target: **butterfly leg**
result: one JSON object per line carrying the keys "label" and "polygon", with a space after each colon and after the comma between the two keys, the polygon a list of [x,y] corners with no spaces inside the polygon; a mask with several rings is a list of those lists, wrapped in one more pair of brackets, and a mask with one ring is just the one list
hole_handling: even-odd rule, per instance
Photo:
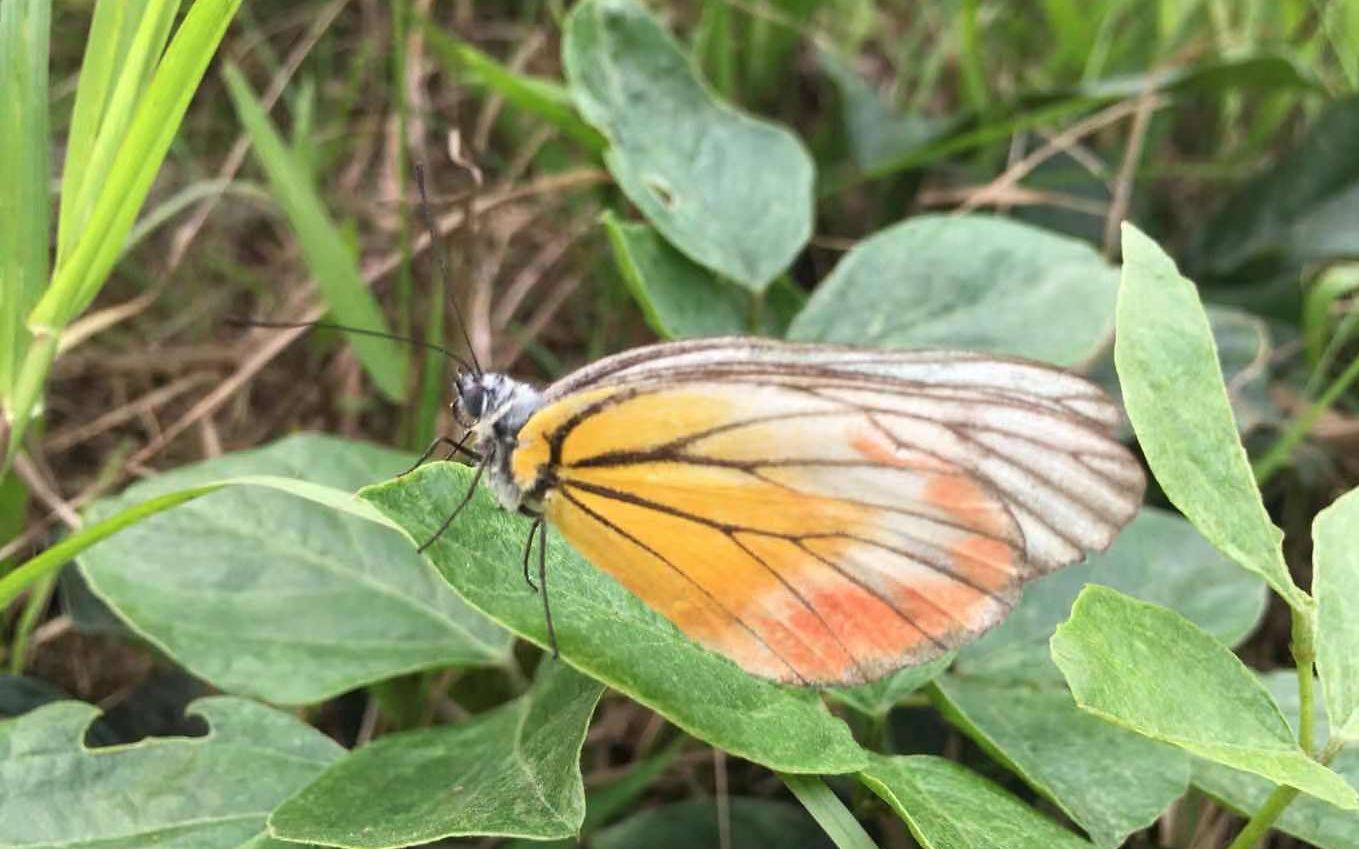
{"label": "butterfly leg", "polygon": [[479,453],[465,447],[465,444],[472,434],[469,430],[459,441],[445,435],[441,435],[431,442],[413,465],[398,475],[398,477],[403,477],[414,471],[426,462],[439,446],[448,445],[450,449],[443,459],[448,460],[460,453],[467,454],[474,462],[480,462],[482,458]]}
{"label": "butterfly leg", "polygon": [[544,520],[540,516],[534,518],[526,541],[523,558],[523,576],[526,583],[536,592],[539,588],[533,581],[530,576],[530,569],[529,565],[535,533]]}
{"label": "butterfly leg", "polygon": [[546,552],[547,548],[546,523],[540,520],[537,527],[539,542],[538,576],[544,611],[548,641],[555,661],[559,656],[558,645],[548,600],[546,577]]}
{"label": "butterfly leg", "polygon": [[466,493],[458,504],[448,516],[436,532],[425,542],[417,548],[417,553],[422,553],[448,529],[459,514],[467,505],[475,494],[481,477],[487,465],[483,462],[476,467],[475,473]]}

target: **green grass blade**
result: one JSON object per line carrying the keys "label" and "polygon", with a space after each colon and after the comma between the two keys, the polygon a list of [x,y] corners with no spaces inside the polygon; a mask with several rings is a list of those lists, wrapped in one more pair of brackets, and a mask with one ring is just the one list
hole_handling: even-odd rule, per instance
{"label": "green grass blade", "polygon": [[566,88],[554,81],[521,74],[508,68],[489,55],[466,43],[449,36],[426,19],[417,17],[415,21],[423,28],[436,56],[444,65],[468,84],[488,89],[502,95],[506,101],[518,108],[539,116],[594,154],[601,154],[607,145],[604,137],[580,117]]}
{"label": "green grass blade", "polygon": [[77,198],[83,184],[94,145],[118,74],[118,61],[128,55],[132,36],[144,10],[145,3],[135,0],[124,3],[101,0],[95,6],[77,84],[68,137],[61,193],[69,202],[61,204],[58,221],[57,254],[60,261],[69,250]]}
{"label": "green grass blade", "polygon": [[[360,329],[386,331],[385,321],[376,299],[364,284],[355,259],[308,177],[308,170],[289,149],[268,118],[240,71],[232,64],[225,69],[226,84],[242,124],[250,136],[256,156],[266,172],[276,200],[285,213],[297,237],[306,264],[337,322]],[[393,340],[366,336],[353,338],[353,349],[381,392],[391,400],[401,400],[405,395],[406,352]]]}
{"label": "green grass blade", "polygon": [[0,8],[0,128],[0,248],[0,400],[9,402],[27,339],[22,319],[37,300],[47,280],[48,227],[50,204],[48,189],[48,52],[50,21],[50,0],[7,0]]}
{"label": "green grass blade", "polygon": [[128,134],[142,98],[149,72],[155,68],[163,43],[162,35],[166,13],[172,14],[179,4],[170,0],[151,0],[138,21],[126,21],[126,26],[135,26],[135,33],[125,53],[112,59],[115,66],[107,103],[101,115],[85,158],[79,167],[80,183],[69,187],[73,193],[64,194],[58,241],[58,267],[62,264],[79,239],[82,229],[89,220],[104,184],[113,174],[114,162]]}
{"label": "green grass blade", "polygon": [[30,327],[61,328],[87,306],[101,288],[118,257],[126,237],[177,132],[187,107],[241,0],[196,0],[178,29],[138,105],[128,131],[117,152],[85,226],[66,261],[59,265],[51,285],[29,318]]}
{"label": "green grass blade", "polygon": [[813,775],[785,774],[780,772],[779,777],[816,821],[839,849],[876,849],[876,845],[855,817],[821,778]]}

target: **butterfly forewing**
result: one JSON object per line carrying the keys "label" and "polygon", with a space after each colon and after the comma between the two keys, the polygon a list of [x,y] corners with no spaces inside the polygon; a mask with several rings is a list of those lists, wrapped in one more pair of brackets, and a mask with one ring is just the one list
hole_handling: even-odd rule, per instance
{"label": "butterfly forewing", "polygon": [[547,389],[548,403],[523,426],[512,461],[516,482],[529,491],[542,481],[545,515],[579,551],[702,645],[726,655],[752,673],[789,683],[846,683],[867,680],[948,651],[999,621],[1013,604],[1022,582],[1105,546],[1138,508],[1144,483],[1139,465],[1108,433],[1118,411],[1097,387],[1067,373],[1032,363],[945,352],[884,352],[735,340],[660,345],[606,359]]}

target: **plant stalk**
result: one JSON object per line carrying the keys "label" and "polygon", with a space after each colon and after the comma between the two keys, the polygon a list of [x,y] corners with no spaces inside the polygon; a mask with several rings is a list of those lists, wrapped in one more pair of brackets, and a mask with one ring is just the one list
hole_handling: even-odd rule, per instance
{"label": "plant stalk", "polygon": [[7,472],[17,453],[42,393],[48,371],[55,358],[60,340],[59,333],[50,329],[34,329],[32,338],[17,378],[9,404],[4,411],[9,431],[7,443],[3,447],[3,458],[0,462],[0,474]]}

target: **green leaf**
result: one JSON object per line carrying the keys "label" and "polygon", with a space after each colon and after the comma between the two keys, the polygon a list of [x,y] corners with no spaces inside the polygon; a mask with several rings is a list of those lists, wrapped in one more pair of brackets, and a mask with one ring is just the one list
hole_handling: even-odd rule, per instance
{"label": "green leaf", "polygon": [[488,90],[502,96],[507,103],[543,119],[592,153],[601,153],[607,144],[604,138],[580,117],[566,88],[555,81],[523,74],[507,67],[494,58],[466,42],[451,36],[426,18],[417,15],[416,19],[438,58],[460,82]]}
{"label": "green leaf", "polygon": [[[92,589],[137,631],[195,673],[223,689],[287,705],[316,702],[352,688],[404,672],[445,665],[506,663],[511,638],[463,604],[412,550],[405,538],[389,529],[285,494],[241,487],[220,491],[131,527],[82,556],[82,569]],[[287,438],[263,449],[232,454],[163,474],[91,509],[94,520],[151,497],[205,482],[262,472],[283,473],[345,491],[398,472],[410,461],[406,455],[359,443],[307,435]]]}
{"label": "green leaf", "polygon": [[854,247],[821,284],[789,329],[790,339],[892,347],[935,347],[968,348],[1029,357],[1063,365],[1074,365],[1091,359],[1107,341],[1113,325],[1117,275],[1095,250],[1085,243],[997,217],[923,215],[882,230]]}
{"label": "green leaf", "polygon": [[[590,842],[591,849],[695,849],[720,846],[719,810],[711,800],[690,800],[648,808],[617,824],[597,832]],[[730,833],[730,845],[734,847],[795,847],[803,849],[830,849],[833,845],[804,812],[789,804],[762,799],[738,797],[727,799]]]}
{"label": "green leaf", "polygon": [[91,750],[82,743],[86,730],[99,713],[93,706],[71,701],[56,702],[0,725],[0,784],[6,791],[0,798],[0,846],[129,849],[153,845],[173,849],[283,849],[285,845],[265,837],[265,819],[272,809],[342,755],[343,750],[327,737],[287,714],[246,700],[218,696],[194,702],[190,711],[208,721],[211,731],[204,738],[153,738],[133,745]]}
{"label": "green leaf", "polygon": [[1119,847],[1130,833],[1152,825],[1172,801],[1185,792],[1190,776],[1190,759],[1183,751],[1132,733],[1078,709],[1066,689],[1037,688],[1023,683],[1006,683],[944,675],[935,682],[939,705],[946,718],[1063,811],[1101,847]]}
{"label": "green leaf", "polygon": [[1333,733],[1349,740],[1359,739],[1359,489],[1353,489],[1315,517],[1313,529],[1314,551],[1313,593],[1316,600],[1316,667],[1322,684],[1329,721]]}
{"label": "green leaf", "polygon": [[1118,299],[1115,359],[1127,413],[1149,464],[1166,495],[1212,544],[1245,568],[1260,575],[1294,608],[1307,608],[1311,601],[1292,581],[1282,554],[1282,532],[1272,523],[1264,507],[1234,421],[1209,323],[1192,282],[1181,276],[1171,259],[1151,240],[1130,224],[1123,224],[1123,277]]}
{"label": "green leaf", "polygon": [[861,781],[891,806],[904,821],[923,849],[1090,849],[1090,844],[1030,808],[991,782],[953,762],[933,756],[886,757],[874,756],[868,768],[859,773]]}
{"label": "green leaf", "polygon": [[1139,599],[1175,610],[1227,645],[1237,645],[1253,632],[1265,611],[1268,593],[1262,580],[1240,569],[1205,541],[1185,520],[1170,512],[1145,506],[1105,552],[1092,553],[1081,563],[1040,578],[1025,588],[1021,602],[1000,625],[960,651],[956,667],[960,675],[1023,682],[1060,683],[1060,673],[1051,663],[1049,640],[1058,625],[1067,619],[1077,595],[1085,585],[1092,582],[1112,587]]}
{"label": "green leaf", "polygon": [[811,235],[813,220],[813,163],[796,136],[785,128],[749,117],[717,99],[696,77],[689,59],[651,14],[630,0],[590,0],[575,7],[566,21],[562,56],[570,90],[583,117],[609,140],[604,161],[625,194],[673,245],[689,257],[729,279],[759,293],[788,266]]}
{"label": "green leaf", "polygon": [[1359,799],[1342,778],[1311,759],[1299,747],[1281,711],[1257,679],[1230,650],[1177,613],[1135,600],[1108,588],[1090,585],[1078,596],[1070,620],[1058,628],[1052,639],[1052,654],[1082,709],[1149,737],[1172,743],[1198,756],[1243,769],[1309,793],[1344,809],[1359,809]]}
{"label": "green leaf", "polygon": [[862,172],[871,173],[939,140],[957,127],[958,121],[913,114],[898,114],[858,75],[845,59],[827,50],[817,50],[818,64],[836,88],[840,101],[841,118],[855,167]]}
{"label": "green leaf", "polygon": [[351,753],[278,808],[269,818],[271,834],[290,841],[369,849],[406,846],[466,835],[520,836],[547,839],[577,835],[584,817],[585,801],[580,769],[580,752],[587,726],[604,687],[563,665],[546,659],[530,692],[515,701],[463,723],[388,735]]}
{"label": "green leaf", "polygon": [[39,298],[48,278],[49,223],[50,215],[48,112],[48,52],[50,36],[50,0],[13,0],[0,7],[0,128],[0,191],[0,287],[0,402],[7,402],[28,340],[23,320]]}
{"label": "green leaf", "polygon": [[876,681],[852,687],[830,688],[825,691],[829,697],[870,717],[881,718],[886,716],[896,704],[942,674],[953,662],[956,653],[950,652],[922,665],[903,668]]}
{"label": "green leaf", "polygon": [[[562,660],[657,711],[685,731],[731,753],[784,772],[844,773],[860,768],[865,756],[842,721],[829,714],[814,691],[785,688],[747,674],[732,662],[696,645],[624,588],[571,550],[559,537],[548,536],[548,591]],[[485,489],[478,492],[454,524],[426,553],[453,588],[473,606],[522,637],[544,647],[547,643],[542,598],[524,583],[521,566],[528,520],[499,509]],[[431,463],[405,478],[365,488],[360,494],[421,543],[429,539],[471,484],[472,470],[449,463]]]}
{"label": "green leaf", "polygon": [[743,334],[752,308],[749,293],[723,280],[707,269],[690,260],[674,248],[648,225],[621,221],[610,210],[602,219],[612,247],[614,259],[629,290],[640,307],[649,326],[662,338],[672,339]]}
{"label": "green leaf", "polygon": [[1353,155],[1353,139],[1359,136],[1359,95],[1332,102],[1295,149],[1279,153],[1277,162],[1245,185],[1222,206],[1222,212],[1204,228],[1194,253],[1193,269],[1213,278],[1232,278],[1251,268],[1257,275],[1262,266],[1281,276],[1295,276],[1301,265],[1359,254],[1359,158]]}
{"label": "green leaf", "polygon": [[[282,208],[296,234],[305,263],[337,323],[361,329],[386,332],[386,324],[376,299],[364,283],[355,257],[328,214],[310,179],[309,171],[278,134],[241,73],[233,64],[225,68],[225,79],[237,113],[250,138],[257,157],[268,177],[275,199]],[[390,400],[400,400],[405,396],[406,352],[392,339],[356,335],[350,340],[356,354],[382,393]]]}
{"label": "green leaf", "polygon": [[[1355,849],[1355,835],[1359,833],[1359,812],[1341,810],[1324,802],[1305,796],[1298,796],[1284,811],[1274,827],[1322,849]],[[1198,758],[1194,765],[1193,784],[1243,815],[1248,816],[1260,808],[1275,788],[1274,784],[1257,776]],[[1262,676],[1262,680],[1295,728],[1299,712],[1298,678],[1294,669],[1273,671]],[[1352,787],[1359,788],[1359,750],[1351,747],[1339,752],[1330,764],[1331,769],[1344,777]],[[1323,739],[1326,735],[1324,710],[1317,704],[1317,735]]]}

